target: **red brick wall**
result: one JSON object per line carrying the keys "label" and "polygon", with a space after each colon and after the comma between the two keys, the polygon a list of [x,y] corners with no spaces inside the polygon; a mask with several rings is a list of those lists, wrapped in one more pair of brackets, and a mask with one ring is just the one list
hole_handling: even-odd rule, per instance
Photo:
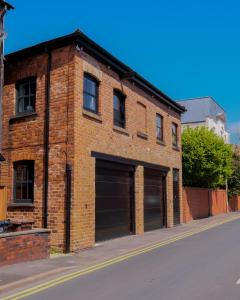
{"label": "red brick wall", "polygon": [[212,216],[228,212],[226,198],[226,190],[215,190],[200,188],[185,187],[183,190],[183,222],[188,222],[192,220],[198,219],[205,218],[211,215]]}
{"label": "red brick wall", "polygon": [[233,196],[229,199],[229,207],[230,211],[234,212],[235,211],[240,211],[240,196],[235,195]]}
{"label": "red brick wall", "polygon": [[228,212],[227,202],[227,198],[226,191],[224,190],[212,190],[210,194],[211,196],[210,200],[211,210],[211,214],[212,216]]}
{"label": "red brick wall", "polygon": [[0,235],[0,266],[12,264],[29,261],[48,258],[50,253],[50,241],[49,237],[50,231],[44,230],[46,231],[40,230],[31,231],[16,233],[9,233]]}
{"label": "red brick wall", "polygon": [[209,215],[209,190],[207,189],[187,187],[183,189],[183,208],[184,206],[183,214],[183,218],[185,223],[195,219],[199,219],[208,217]]}

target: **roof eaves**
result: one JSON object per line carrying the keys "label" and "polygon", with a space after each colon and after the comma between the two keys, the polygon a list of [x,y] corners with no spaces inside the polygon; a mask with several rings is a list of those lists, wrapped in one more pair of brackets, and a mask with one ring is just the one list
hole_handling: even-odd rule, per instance
{"label": "roof eaves", "polygon": [[145,88],[151,93],[158,98],[164,102],[165,104],[170,106],[179,112],[182,113],[186,112],[187,110],[185,107],[177,103],[157,88],[144,78],[138,74],[136,72],[136,78],[138,83],[140,80],[141,85]]}
{"label": "roof eaves", "polygon": [[83,48],[85,47],[100,58],[102,59],[115,69],[116,69],[122,73],[123,79],[131,79],[140,85],[140,86],[153,94],[158,98],[160,98],[165,104],[169,105],[179,112],[182,113],[186,112],[186,108],[177,103],[162,92],[145,79],[140,75],[129,67],[123,63],[89,38],[78,29],[75,33],[78,37],[77,41]]}
{"label": "roof eaves", "polygon": [[48,49],[55,49],[69,44],[74,42],[75,40],[75,34],[73,33],[68,35],[67,35],[50,40],[31,46],[12,53],[5,55],[6,64],[20,60],[27,57],[36,55],[37,54],[43,53]]}
{"label": "roof eaves", "polygon": [[[169,106],[179,113],[183,113],[187,110],[182,106],[163,93],[157,88],[141,76],[119,60],[107,51],[92,40],[79,30],[76,31],[68,35],[38,44],[7,55],[6,56],[6,62],[7,64],[13,61],[21,59],[25,57],[32,56],[38,53],[44,52],[48,49],[55,49],[69,44],[74,43],[99,59],[110,66],[119,73],[121,78],[130,79],[134,81],[142,88],[156,97],[160,101]],[[125,76],[128,74],[132,75],[129,77]]]}

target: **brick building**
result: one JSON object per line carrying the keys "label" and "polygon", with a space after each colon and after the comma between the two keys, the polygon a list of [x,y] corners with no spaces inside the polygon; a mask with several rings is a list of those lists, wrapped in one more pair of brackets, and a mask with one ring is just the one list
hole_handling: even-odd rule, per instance
{"label": "brick building", "polygon": [[52,230],[51,241],[53,246],[72,251],[92,246],[95,242],[128,234],[141,234],[145,231],[173,225],[182,222],[181,129],[181,115],[184,109],[139,75],[79,31],[72,34],[56,39],[7,55],[6,59],[3,110],[3,154],[6,160],[3,165],[0,185],[4,185],[7,190],[7,217],[13,219],[25,219],[34,221],[34,227],[47,227]]}

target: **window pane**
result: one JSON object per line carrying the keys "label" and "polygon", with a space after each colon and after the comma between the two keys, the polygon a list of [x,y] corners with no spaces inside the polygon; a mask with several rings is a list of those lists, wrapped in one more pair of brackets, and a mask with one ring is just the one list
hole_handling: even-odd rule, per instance
{"label": "window pane", "polygon": [[96,100],[94,97],[88,94],[84,94],[84,108],[86,108],[93,111],[97,111]]}
{"label": "window pane", "polygon": [[172,124],[172,133],[175,134],[175,124]]}
{"label": "window pane", "polygon": [[23,198],[22,197],[21,190],[21,185],[22,184],[18,183],[17,182],[15,190],[15,194],[16,200],[19,199]]}
{"label": "window pane", "polygon": [[159,127],[157,127],[157,138],[162,140],[163,136],[162,138],[162,129]]}
{"label": "window pane", "polygon": [[32,81],[30,85],[30,93],[33,95],[37,94],[36,93],[36,81]]}
{"label": "window pane", "polygon": [[120,126],[122,126],[121,117],[119,110],[114,110],[114,125],[122,127]]}
{"label": "window pane", "polygon": [[84,108],[85,108],[92,111],[97,112],[98,106],[98,102],[97,104],[98,98],[98,82],[92,78],[88,77],[90,76],[85,75],[84,78],[83,94],[84,102]]}
{"label": "window pane", "polygon": [[33,200],[33,191],[34,185],[32,181],[28,183],[28,198],[29,200]]}
{"label": "window pane", "polygon": [[24,98],[20,98],[18,99],[17,108],[17,112],[23,112],[24,110]]}
{"label": "window pane", "polygon": [[29,97],[24,97],[24,112],[27,112],[28,111],[29,103],[28,104],[29,100]]}
{"label": "window pane", "polygon": [[17,90],[16,105],[16,112],[18,113],[31,112],[35,111],[36,93],[36,80],[31,78],[30,80],[29,78],[16,84],[18,85],[17,86],[16,88]]}
{"label": "window pane", "polygon": [[91,85],[91,81],[87,78],[84,79],[85,82],[84,87],[84,91],[88,93],[90,93]]}
{"label": "window pane", "polygon": [[21,187],[22,185],[22,195],[21,200],[26,200],[30,198],[28,198],[28,194],[27,190],[28,184],[26,183],[22,183]]}
{"label": "window pane", "polygon": [[23,86],[24,92],[24,96],[28,96],[29,94],[29,82],[28,84],[24,84]]}
{"label": "window pane", "polygon": [[162,127],[162,120],[161,116],[158,115],[157,118],[157,125],[158,127]]}
{"label": "window pane", "polygon": [[92,95],[96,96],[96,83],[92,81],[89,81],[89,93]]}
{"label": "window pane", "polygon": [[97,86],[97,82],[93,79],[91,79],[87,77],[85,77],[84,80],[84,92],[90,94],[94,96],[96,96]]}
{"label": "window pane", "polygon": [[124,128],[125,126],[125,96],[120,94],[121,93],[115,93],[113,96],[114,120],[114,125],[120,127]]}
{"label": "window pane", "polygon": [[163,118],[162,116],[157,114],[156,120],[157,134],[157,138],[161,140],[163,140]]}
{"label": "window pane", "polygon": [[116,95],[114,95],[114,108],[115,110],[119,110],[120,112],[120,104],[119,101],[120,103],[118,96]]}
{"label": "window pane", "polygon": [[21,180],[23,181],[27,181],[28,177],[28,169],[26,165],[21,165],[23,166],[19,166],[20,171],[21,169],[22,176]]}
{"label": "window pane", "polygon": [[33,200],[34,177],[34,162],[32,161],[22,161],[20,162],[16,162],[14,165],[14,197],[17,202],[24,203],[31,203]]}
{"label": "window pane", "polygon": [[172,126],[172,142],[174,146],[177,146],[178,144],[177,128],[177,124],[173,123]]}
{"label": "window pane", "polygon": [[35,109],[34,105],[35,107],[35,96],[31,96],[30,99],[29,108],[28,106],[28,111],[32,111],[32,113]]}

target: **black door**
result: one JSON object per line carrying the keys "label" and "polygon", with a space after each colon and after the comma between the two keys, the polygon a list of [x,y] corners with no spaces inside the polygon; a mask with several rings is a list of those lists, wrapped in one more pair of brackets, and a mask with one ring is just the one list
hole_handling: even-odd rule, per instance
{"label": "black door", "polygon": [[98,160],[96,162],[96,203],[95,214],[96,218],[95,233],[95,237],[96,241],[100,241],[127,235],[133,233],[134,229],[134,210],[133,206],[134,200],[134,171],[132,166],[125,165],[106,161]]}
{"label": "black door", "polygon": [[144,171],[144,230],[147,231],[156,229],[161,228],[166,226],[166,203],[165,199],[166,189],[166,178],[164,174],[159,170],[149,169],[145,168]]}
{"label": "black door", "polygon": [[173,219],[174,225],[176,225],[180,224],[180,207],[179,190],[179,170],[175,169],[173,169]]}

